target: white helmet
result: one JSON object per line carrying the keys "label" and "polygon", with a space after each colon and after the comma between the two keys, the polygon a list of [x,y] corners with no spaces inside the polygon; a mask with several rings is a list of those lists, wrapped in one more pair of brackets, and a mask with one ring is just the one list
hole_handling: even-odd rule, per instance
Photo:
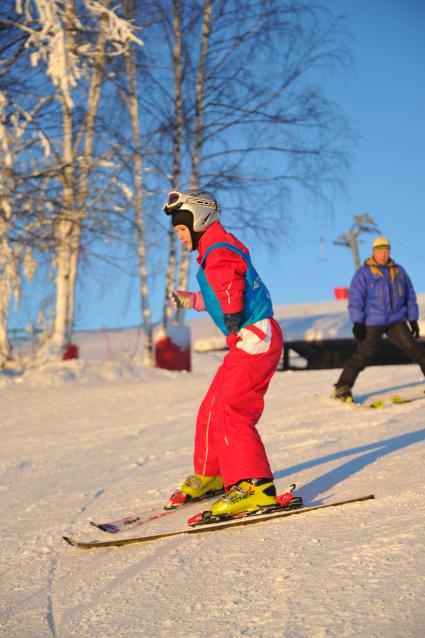
{"label": "white helmet", "polygon": [[186,192],[171,191],[168,195],[168,199],[163,206],[163,209],[167,215],[172,215],[180,211],[189,211],[193,216],[193,231],[198,232],[203,232],[214,222],[220,220],[221,207],[212,194],[206,191],[195,189],[191,189]]}

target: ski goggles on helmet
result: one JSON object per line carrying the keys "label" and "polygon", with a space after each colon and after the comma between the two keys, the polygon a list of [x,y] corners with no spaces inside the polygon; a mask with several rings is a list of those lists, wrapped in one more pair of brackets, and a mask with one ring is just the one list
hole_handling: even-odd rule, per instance
{"label": "ski goggles on helmet", "polygon": [[220,211],[221,209],[220,205],[214,200],[204,198],[201,193],[199,197],[192,194],[183,193],[175,191],[169,192],[167,201],[163,204],[163,209],[167,215],[171,215],[185,205],[203,206],[203,207]]}

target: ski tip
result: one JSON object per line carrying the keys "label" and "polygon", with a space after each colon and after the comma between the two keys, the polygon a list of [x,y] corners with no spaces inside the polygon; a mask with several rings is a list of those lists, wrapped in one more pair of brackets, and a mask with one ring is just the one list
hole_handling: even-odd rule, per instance
{"label": "ski tip", "polygon": [[73,540],[69,537],[65,536],[61,537],[69,544],[72,546],[75,546],[75,544]]}

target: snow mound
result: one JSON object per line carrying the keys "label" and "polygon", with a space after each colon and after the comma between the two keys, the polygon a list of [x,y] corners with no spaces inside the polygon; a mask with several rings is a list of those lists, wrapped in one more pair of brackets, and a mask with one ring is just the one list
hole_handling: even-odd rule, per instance
{"label": "snow mound", "polygon": [[142,362],[129,363],[97,361],[85,361],[81,359],[49,362],[37,368],[29,368],[20,374],[16,372],[0,375],[0,388],[5,388],[20,384],[31,386],[59,386],[77,382],[83,384],[103,382],[134,380],[147,382],[169,377],[173,373],[168,371],[145,367]]}

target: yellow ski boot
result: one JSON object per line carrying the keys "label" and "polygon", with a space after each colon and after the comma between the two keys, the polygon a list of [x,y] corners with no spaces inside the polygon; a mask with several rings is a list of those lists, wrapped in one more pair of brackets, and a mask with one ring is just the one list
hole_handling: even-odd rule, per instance
{"label": "yellow ski boot", "polygon": [[279,506],[276,499],[276,490],[274,484],[273,479],[249,479],[239,481],[238,484],[229,489],[222,497],[211,506],[209,512],[204,512],[206,518],[223,520],[236,517],[240,515],[264,512],[274,509]]}
{"label": "yellow ski boot", "polygon": [[165,509],[173,509],[189,502],[198,501],[221,494],[224,490],[223,481],[221,476],[204,476],[200,475],[195,472],[195,474],[188,476],[180,489],[174,492],[171,496]]}

